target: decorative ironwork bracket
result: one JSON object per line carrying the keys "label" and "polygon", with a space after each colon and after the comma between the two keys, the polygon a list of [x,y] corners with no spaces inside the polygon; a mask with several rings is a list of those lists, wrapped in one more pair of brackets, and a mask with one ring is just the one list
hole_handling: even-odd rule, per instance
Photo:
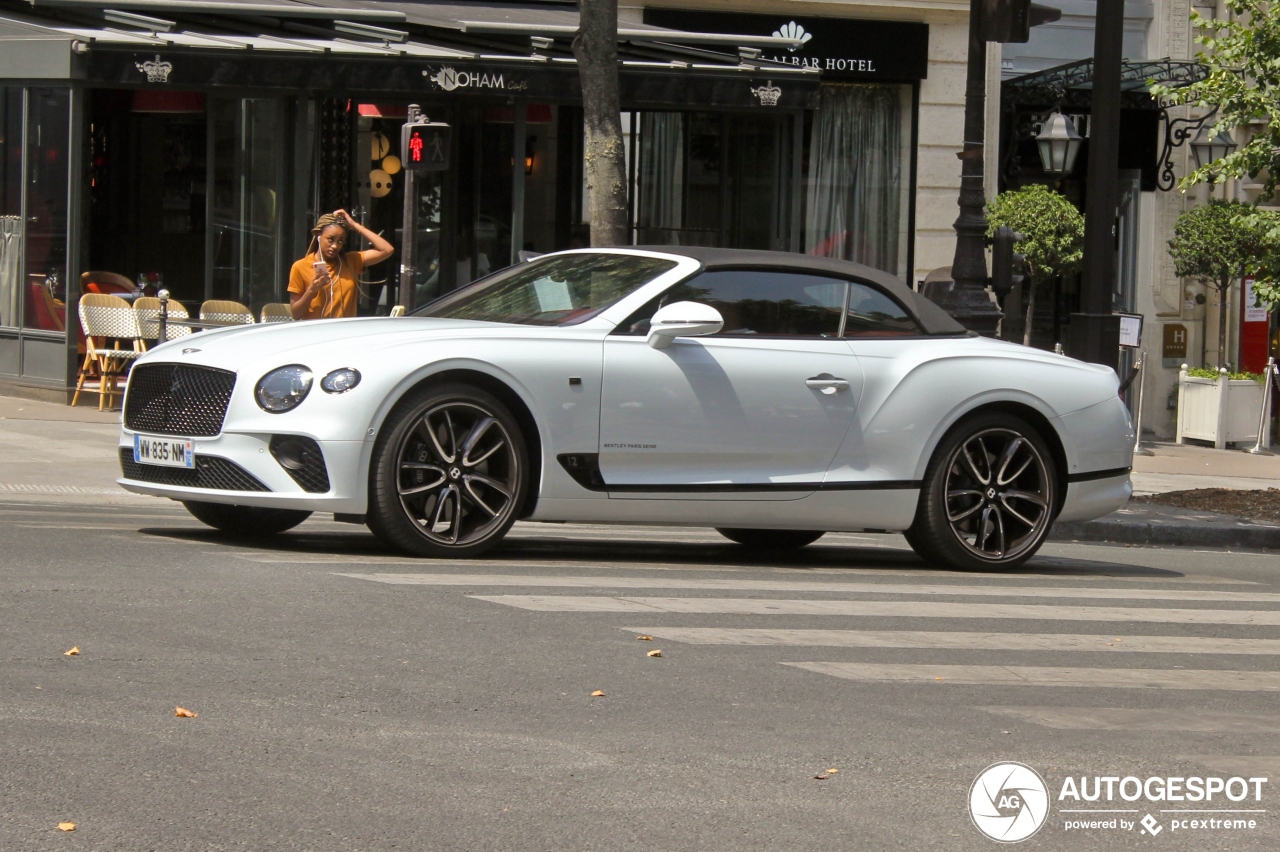
{"label": "decorative ironwork bracket", "polygon": [[1198,118],[1171,118],[1169,114],[1170,105],[1162,101],[1160,105],[1160,114],[1164,128],[1162,150],[1156,162],[1158,173],[1156,183],[1158,189],[1162,191],[1170,191],[1177,183],[1172,156],[1173,150],[1185,144],[1189,138],[1200,131],[1219,112],[1216,106],[1207,114]]}

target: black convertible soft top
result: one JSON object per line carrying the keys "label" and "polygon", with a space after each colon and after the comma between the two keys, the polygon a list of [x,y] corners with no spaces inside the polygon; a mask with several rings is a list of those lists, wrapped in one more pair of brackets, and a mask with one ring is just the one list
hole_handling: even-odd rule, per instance
{"label": "black convertible soft top", "polygon": [[934,303],[906,286],[898,279],[880,270],[850,261],[787,252],[677,246],[634,246],[630,248],[688,257],[701,262],[705,269],[764,268],[831,275],[860,280],[873,285],[889,294],[910,312],[926,333],[932,335],[949,335],[966,334],[966,329]]}

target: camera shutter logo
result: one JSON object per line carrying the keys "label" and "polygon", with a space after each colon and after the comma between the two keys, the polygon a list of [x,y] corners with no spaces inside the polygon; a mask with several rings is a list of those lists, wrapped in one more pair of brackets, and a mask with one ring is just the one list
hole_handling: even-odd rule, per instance
{"label": "camera shutter logo", "polygon": [[976,777],[969,794],[969,812],[976,828],[989,838],[1004,843],[1016,843],[1032,836],[1046,823],[1049,807],[1049,795],[1043,778],[1031,767],[1015,762],[999,762],[985,769]]}

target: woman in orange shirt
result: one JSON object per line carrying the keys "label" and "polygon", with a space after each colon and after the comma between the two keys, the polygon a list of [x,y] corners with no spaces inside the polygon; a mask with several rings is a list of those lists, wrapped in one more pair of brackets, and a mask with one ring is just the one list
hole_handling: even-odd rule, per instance
{"label": "woman in orange shirt", "polygon": [[[321,216],[313,230],[307,256],[293,263],[289,281],[290,305],[294,320],[353,317],[357,314],[358,277],[364,268],[382,261],[391,256],[394,248],[387,240],[359,224],[343,209]],[[349,230],[354,230],[369,241],[372,247],[361,252],[344,252]]]}

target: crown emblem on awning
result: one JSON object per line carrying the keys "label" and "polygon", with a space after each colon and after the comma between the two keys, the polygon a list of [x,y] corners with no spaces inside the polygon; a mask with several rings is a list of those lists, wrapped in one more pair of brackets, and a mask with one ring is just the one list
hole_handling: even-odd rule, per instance
{"label": "crown emblem on awning", "polygon": [[136,68],[147,76],[147,82],[156,83],[167,83],[173,68],[172,62],[162,61],[160,56],[156,55],[154,59],[143,62],[135,63]]}

